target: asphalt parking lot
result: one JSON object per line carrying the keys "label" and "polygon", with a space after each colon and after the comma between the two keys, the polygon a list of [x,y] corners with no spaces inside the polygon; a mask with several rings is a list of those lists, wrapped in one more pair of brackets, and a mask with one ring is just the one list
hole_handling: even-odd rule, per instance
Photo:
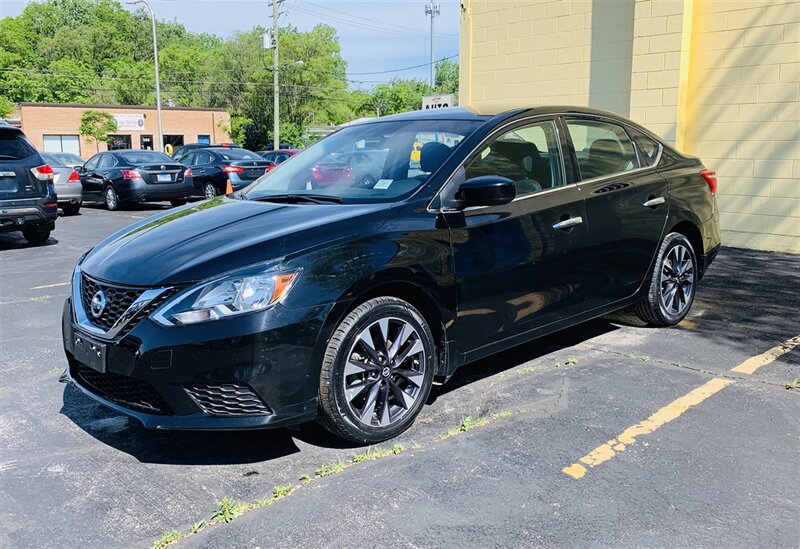
{"label": "asphalt parking lot", "polygon": [[[594,321],[465,367],[445,386],[437,387],[415,426],[397,440],[371,449],[345,446],[312,425],[292,430],[233,433],[146,432],[138,423],[101,407],[58,379],[66,364],[61,346],[60,315],[73,264],[84,251],[115,230],[165,205],[115,212],[85,207],[80,216],[61,218],[48,244],[31,248],[17,235],[0,235],[0,547],[147,547],[175,529],[181,537],[178,547],[360,547],[386,545],[417,547],[646,546],[796,546],[800,539],[800,390],[785,387],[800,376],[800,312],[800,257],[724,249],[701,285],[691,315],[676,329],[644,328],[624,314]],[[223,498],[232,498],[248,507],[229,506],[231,522],[208,525]],[[271,500],[275,486],[282,497]]]}

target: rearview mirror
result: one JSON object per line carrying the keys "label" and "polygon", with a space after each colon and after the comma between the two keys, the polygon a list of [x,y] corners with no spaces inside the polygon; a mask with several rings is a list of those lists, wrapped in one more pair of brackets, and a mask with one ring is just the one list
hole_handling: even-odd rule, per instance
{"label": "rearview mirror", "polygon": [[459,186],[455,198],[461,202],[462,207],[485,206],[503,205],[512,201],[516,195],[516,188],[513,180],[501,176],[493,175],[489,175],[471,178],[467,180]]}

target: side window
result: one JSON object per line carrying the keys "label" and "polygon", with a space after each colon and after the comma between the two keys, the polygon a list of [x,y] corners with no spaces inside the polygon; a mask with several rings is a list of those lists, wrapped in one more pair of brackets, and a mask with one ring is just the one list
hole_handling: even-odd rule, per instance
{"label": "side window", "polygon": [[644,166],[650,166],[654,165],[660,151],[661,146],[658,142],[642,133],[630,127],[628,131],[639,152],[640,159]]}
{"label": "side window", "polygon": [[95,155],[95,156],[89,159],[84,166],[85,170],[87,171],[91,171],[96,169],[98,165],[99,161],[101,157],[100,155]]}
{"label": "side window", "polygon": [[623,127],[618,125],[594,120],[572,119],[567,119],[566,124],[575,149],[582,179],[585,180],[629,171],[639,167],[633,145]]}
{"label": "side window", "polygon": [[263,158],[268,162],[273,163],[277,163],[277,158],[275,153],[268,153],[263,155]]}
{"label": "side window", "polygon": [[467,163],[465,170],[466,179],[487,175],[499,175],[513,180],[516,186],[517,196],[524,196],[563,185],[560,151],[555,123],[550,120],[516,128],[495,139],[475,157]]}
{"label": "side window", "polygon": [[107,154],[101,156],[98,166],[99,169],[106,169],[112,167],[117,164],[116,159],[111,154]]}
{"label": "side window", "polygon": [[283,162],[289,158],[289,154],[280,154],[275,156],[275,161],[278,165],[279,164]]}
{"label": "side window", "polygon": [[177,159],[179,162],[187,166],[196,164],[196,153],[191,152],[185,155],[184,155]]}
{"label": "side window", "polygon": [[450,154],[455,146],[463,139],[464,135],[453,134],[446,132],[432,132],[421,132],[416,134],[412,143],[409,157],[408,178],[424,178],[437,169]]}

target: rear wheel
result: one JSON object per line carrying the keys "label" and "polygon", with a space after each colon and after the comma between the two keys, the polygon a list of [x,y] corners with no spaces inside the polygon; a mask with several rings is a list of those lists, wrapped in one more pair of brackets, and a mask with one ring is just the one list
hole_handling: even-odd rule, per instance
{"label": "rear wheel", "polygon": [[38,227],[33,227],[27,228],[22,231],[23,236],[29,243],[36,244],[40,244],[45,242],[49,239],[51,232],[50,228]]}
{"label": "rear wheel", "polygon": [[119,202],[118,197],[112,185],[108,185],[105,190],[105,202],[106,208],[110,211],[116,211],[119,207]]}
{"label": "rear wheel", "polygon": [[216,187],[211,183],[207,183],[204,187],[204,196],[207,198],[213,198],[218,195]]}
{"label": "rear wheel", "polygon": [[81,207],[81,203],[71,203],[65,204],[62,208],[64,215],[69,216],[77,215],[79,212]]}
{"label": "rear wheel", "polygon": [[677,324],[686,316],[691,307],[694,298],[698,274],[696,257],[692,245],[686,237],[679,233],[669,233],[662,242],[651,278],[649,291],[645,299],[635,305],[634,310],[639,318],[650,325],[663,327]]}
{"label": "rear wheel", "polygon": [[321,422],[329,431],[348,440],[363,443],[376,443],[395,437],[412,425],[427,399],[433,380],[435,348],[430,328],[420,313],[409,303],[393,297],[381,297],[367,301],[352,311],[338,326],[331,339],[323,359],[319,397]]}

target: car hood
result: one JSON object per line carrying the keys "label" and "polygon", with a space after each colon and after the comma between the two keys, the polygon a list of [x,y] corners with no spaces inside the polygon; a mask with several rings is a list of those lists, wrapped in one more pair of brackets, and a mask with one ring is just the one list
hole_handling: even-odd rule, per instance
{"label": "car hood", "polygon": [[81,270],[92,277],[125,285],[153,286],[194,282],[261,262],[277,259],[308,248],[375,230],[383,224],[392,204],[280,204],[219,197],[168,211],[148,218],[115,233],[96,246],[82,261]]}

